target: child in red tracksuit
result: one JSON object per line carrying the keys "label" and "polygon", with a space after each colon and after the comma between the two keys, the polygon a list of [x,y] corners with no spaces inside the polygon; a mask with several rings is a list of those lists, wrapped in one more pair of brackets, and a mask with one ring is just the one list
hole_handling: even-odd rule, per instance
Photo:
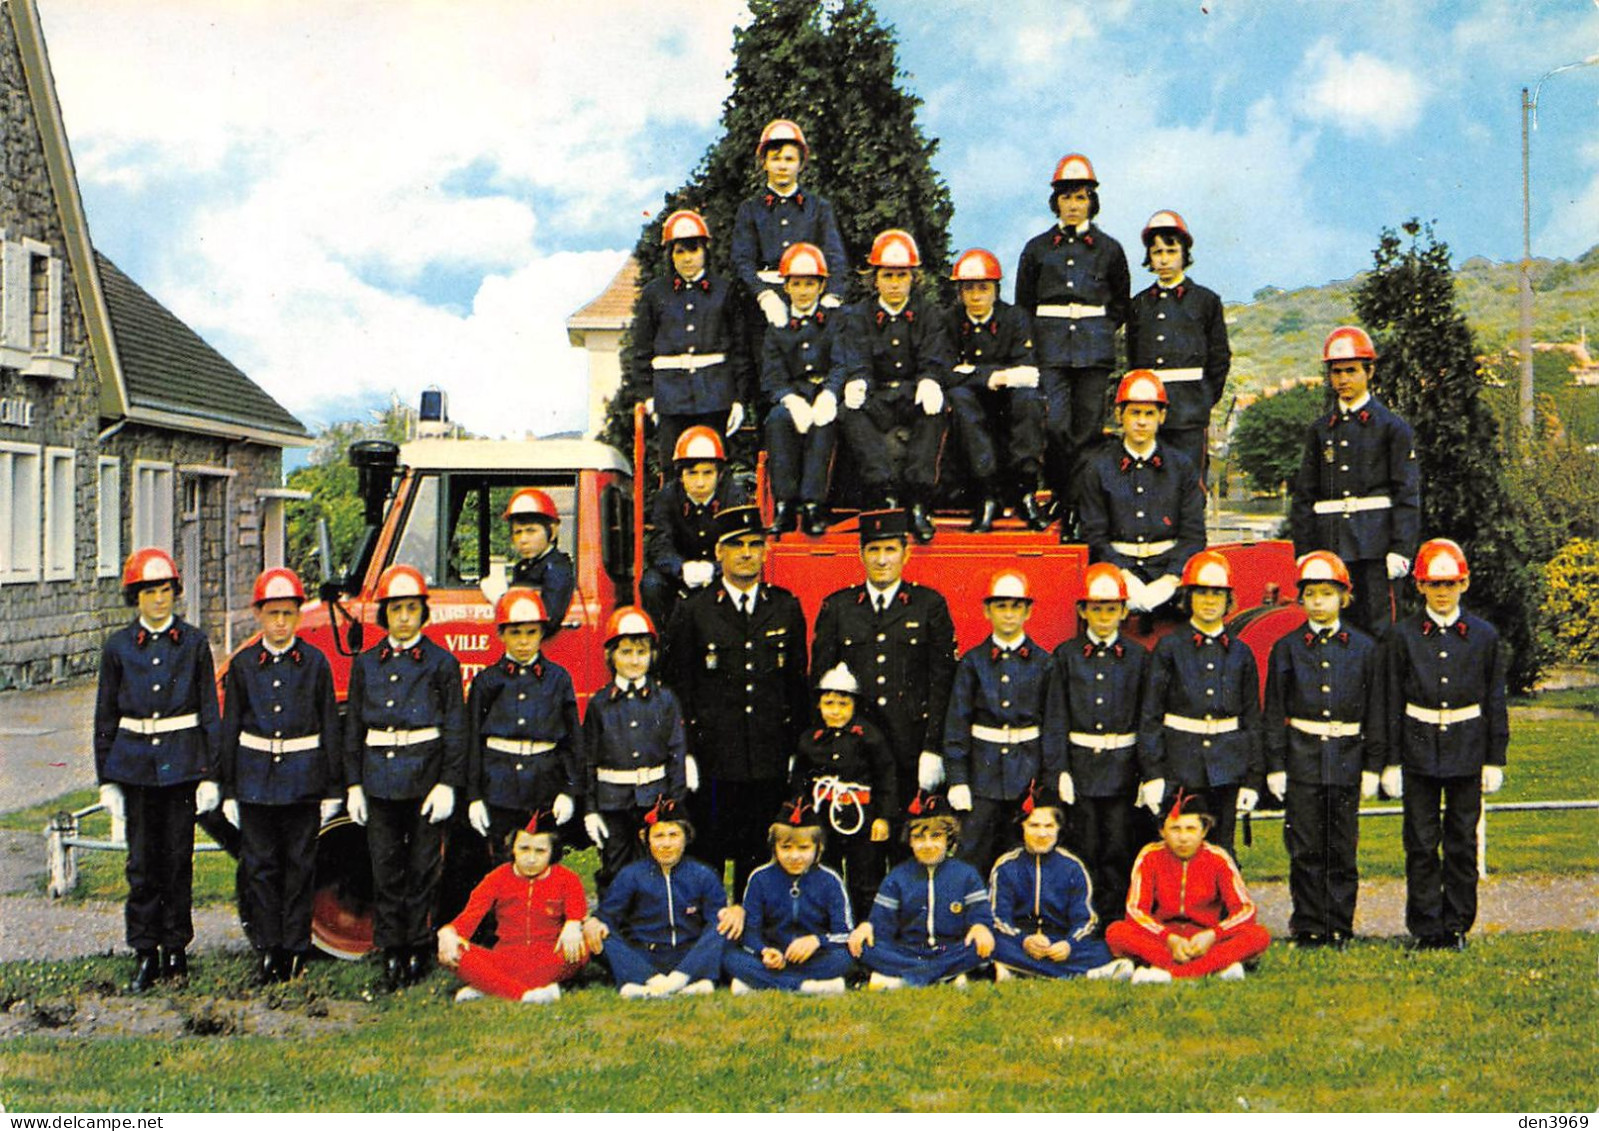
{"label": "child in red tracksuit", "polygon": [[1114,954],[1147,963],[1133,974],[1133,982],[1169,982],[1175,977],[1199,977],[1215,974],[1222,980],[1242,980],[1245,976],[1243,962],[1265,951],[1271,938],[1256,921],[1256,911],[1232,857],[1204,840],[1213,819],[1181,791],[1162,827],[1162,843],[1146,845],[1135,862],[1127,899],[1127,918],[1109,926],[1104,939]]}
{"label": "child in red tracksuit", "polygon": [[[461,914],[438,931],[440,963],[455,968],[467,985],[456,994],[458,1003],[489,994],[529,1004],[544,1004],[560,999],[559,983],[575,976],[587,960],[581,929],[588,908],[580,878],[559,863],[559,845],[552,831],[539,831],[540,815],[536,812],[526,828],[515,831],[511,846],[512,861],[495,868],[477,885]],[[468,941],[491,910],[497,918],[497,943],[490,949]]]}

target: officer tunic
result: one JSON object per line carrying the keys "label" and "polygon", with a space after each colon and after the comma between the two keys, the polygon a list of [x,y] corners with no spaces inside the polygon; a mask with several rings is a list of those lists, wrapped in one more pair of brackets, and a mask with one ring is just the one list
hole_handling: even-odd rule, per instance
{"label": "officer tunic", "polygon": [[[1044,452],[1044,400],[1039,388],[1012,387],[990,390],[987,383],[996,370],[1035,366],[1032,324],[1025,310],[997,300],[989,318],[975,324],[958,303],[949,314],[955,362],[950,398],[952,418],[972,475],[982,486],[993,484],[1002,463],[1015,493],[1035,490]],[[996,454],[996,436],[1003,441],[1003,455]]]}
{"label": "officer tunic", "polygon": [[564,551],[552,546],[535,558],[518,560],[514,566],[509,584],[511,588],[529,588],[538,590],[549,618],[547,633],[558,631],[567,613],[575,588],[575,569],[572,558]]}
{"label": "officer tunic", "polygon": [[1203,471],[1205,460],[1204,434],[1214,405],[1221,399],[1230,369],[1231,355],[1222,302],[1215,292],[1186,279],[1171,288],[1156,283],[1131,298],[1126,331],[1129,369],[1151,369],[1160,376],[1170,401],[1160,435]]}
{"label": "officer tunic", "polygon": [[1087,460],[1078,490],[1080,532],[1094,562],[1105,561],[1132,572],[1146,582],[1168,574],[1177,575],[1186,561],[1206,546],[1205,497],[1196,466],[1183,454],[1157,441],[1153,451],[1145,457],[1136,456],[1124,444],[1102,449]]}
{"label": "officer tunic", "polygon": [[974,970],[985,962],[964,940],[973,924],[992,928],[994,924],[988,890],[977,870],[960,859],[948,859],[931,868],[911,859],[897,866],[888,874],[874,901],[870,915],[874,936],[874,945],[862,949],[861,962],[875,972],[903,979],[908,985],[929,985]]}
{"label": "officer tunic", "polygon": [[[1105,943],[1094,937],[1098,924],[1094,890],[1083,862],[1063,847],[1038,855],[1019,847],[998,858],[989,877],[996,943],[993,960],[1031,973],[1060,978],[1079,976],[1112,960]],[[1034,958],[1025,951],[1022,939],[1041,933],[1052,943],[1063,940],[1071,944],[1071,952],[1064,961]]]}
{"label": "officer tunic", "polygon": [[615,679],[592,695],[582,723],[586,761],[584,807],[603,816],[610,833],[600,846],[601,866],[595,881],[602,892],[624,865],[639,857],[638,831],[642,828],[642,816],[662,795],[681,803],[687,795],[685,772],[686,743],[683,716],[675,693],[648,675],[637,685],[623,686]]}
{"label": "officer tunic", "polygon": [[[737,979],[754,988],[797,990],[803,981],[842,978],[854,965],[845,945],[855,924],[842,878],[831,868],[817,864],[798,876],[789,875],[775,861],[758,867],[751,875],[744,897],[745,925],[739,944],[726,946],[723,965],[726,979]],[[761,962],[761,952],[769,946],[783,952],[796,938],[814,936],[822,943],[808,961],[771,971]]]}
{"label": "officer tunic", "polygon": [[778,501],[820,502],[826,497],[830,467],[836,439],[836,422],[823,425],[813,423],[802,437],[782,399],[793,394],[811,405],[823,391],[831,392],[841,405],[844,380],[843,358],[837,335],[843,316],[820,307],[807,316],[792,316],[783,327],[770,328],[764,337],[761,391],[768,408],[764,428],[772,490]]}

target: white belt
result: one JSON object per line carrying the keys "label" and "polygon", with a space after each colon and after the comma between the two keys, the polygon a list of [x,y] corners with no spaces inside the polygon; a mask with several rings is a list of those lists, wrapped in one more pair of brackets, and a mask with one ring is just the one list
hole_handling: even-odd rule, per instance
{"label": "white belt", "polygon": [[284,739],[263,737],[242,731],[239,736],[239,744],[248,749],[276,754],[305,752],[319,748],[322,742],[320,733],[299,737]]}
{"label": "white belt", "polygon": [[1215,735],[1238,731],[1240,720],[1236,717],[1209,719],[1199,719],[1167,713],[1163,719],[1163,724],[1169,728],[1188,733],[1202,735]]}
{"label": "white belt", "polygon": [[196,728],[199,724],[197,712],[169,717],[145,719],[129,717],[122,717],[119,722],[120,728],[147,736]]}
{"label": "white belt", "polygon": [[509,739],[491,736],[484,736],[483,741],[485,748],[501,753],[526,756],[548,753],[556,748],[556,743],[545,741],[521,740]]}
{"label": "white belt", "polygon": [[776,270],[761,270],[756,272],[758,280],[763,283],[774,286],[782,286],[785,281],[780,271]]}
{"label": "white belt", "polygon": [[694,371],[726,362],[726,353],[714,353],[712,354],[702,354],[659,355],[652,358],[651,365],[654,370],[675,370]]}
{"label": "white belt", "polygon": [[991,727],[977,724],[973,724],[970,729],[971,735],[975,738],[998,744],[1013,744],[1037,740],[1040,736],[1040,730],[1038,726],[1016,727]]}
{"label": "white belt", "polygon": [[1450,709],[1434,709],[1424,707],[1407,702],[1405,710],[1407,716],[1418,721],[1438,726],[1443,726],[1475,719],[1481,716],[1480,703],[1463,707]]}
{"label": "white belt", "polygon": [[1359,737],[1363,727],[1360,722],[1306,720],[1298,718],[1288,718],[1288,723],[1292,728],[1306,734],[1327,738]]}
{"label": "white belt", "polygon": [[1107,312],[1104,306],[1072,303],[1068,304],[1039,304],[1036,309],[1036,316],[1074,319],[1105,316]]}
{"label": "white belt", "polygon": [[1092,734],[1081,732],[1069,732],[1068,737],[1069,743],[1101,752],[1133,747],[1137,741],[1137,734]]}
{"label": "white belt", "polygon": [[632,770],[620,770],[604,768],[598,768],[596,772],[598,781],[606,784],[636,786],[648,784],[665,778],[666,774],[665,766],[657,766]]}
{"label": "white belt", "polygon": [[1202,380],[1204,375],[1203,367],[1187,367],[1185,368],[1155,369],[1153,371],[1165,385],[1176,382],[1189,382]]}
{"label": "white belt", "polygon": [[403,747],[435,740],[442,735],[439,727],[426,727],[413,730],[390,729],[368,729],[365,739],[365,745],[375,747]]}
{"label": "white belt", "polygon": [[1177,546],[1177,542],[1173,540],[1165,540],[1146,544],[1114,541],[1110,544],[1112,549],[1119,554],[1139,559],[1148,559],[1169,552]]}
{"label": "white belt", "polygon": [[1369,496],[1317,501],[1312,505],[1315,514],[1349,514],[1357,512],[1388,509],[1392,506],[1391,498],[1384,496]]}

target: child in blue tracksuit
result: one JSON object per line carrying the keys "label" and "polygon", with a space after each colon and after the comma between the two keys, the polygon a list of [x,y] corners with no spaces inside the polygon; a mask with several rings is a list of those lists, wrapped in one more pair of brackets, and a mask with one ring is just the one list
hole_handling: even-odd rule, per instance
{"label": "child in blue tracksuit", "polygon": [[841,876],[818,862],[824,837],[821,819],[806,796],[787,804],[769,829],[774,858],[751,873],[744,899],[745,924],[740,946],[725,949],[723,970],[735,995],[768,988],[818,994],[843,993],[845,976],[854,964],[845,946],[854,924]]}
{"label": "child in blue tracksuit", "polygon": [[872,970],[868,988],[879,990],[928,985],[945,980],[959,980],[991,958],[995,943],[989,893],[979,873],[963,861],[951,858],[961,826],[943,797],[919,793],[909,806],[906,833],[913,857],[891,871],[877,894],[869,919],[859,925],[849,937],[849,951]]}

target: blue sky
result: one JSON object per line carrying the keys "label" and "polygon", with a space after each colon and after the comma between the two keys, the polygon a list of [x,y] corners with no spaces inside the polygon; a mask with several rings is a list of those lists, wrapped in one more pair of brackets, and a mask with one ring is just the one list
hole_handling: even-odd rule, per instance
{"label": "blue sky", "polygon": [[[716,135],[740,4],[722,0],[392,0],[386,3],[295,0],[38,0],[92,232],[99,247],[313,427],[440,383],[449,389],[454,416],[483,435],[544,433],[582,426],[584,360],[568,347],[563,320],[604,286],[665,191],[683,182]],[[1070,150],[1088,153],[1102,181],[1102,226],[1131,247],[1151,211],[1180,210],[1197,235],[1195,276],[1236,303],[1266,285],[1293,287],[1348,277],[1367,266],[1380,229],[1416,215],[1433,220],[1458,257],[1517,258],[1521,249],[1519,91],[1552,68],[1599,54],[1597,0],[1252,0],[1029,0],[999,4],[879,0],[878,15],[897,30],[907,85],[924,100],[920,124],[942,143],[936,164],[954,195],[956,247],[984,244],[1011,266],[1026,238],[1048,225],[1044,192],[1056,159]],[[1599,64],[1555,76],[1544,88],[1533,149],[1533,253],[1572,258],[1599,241]]]}

